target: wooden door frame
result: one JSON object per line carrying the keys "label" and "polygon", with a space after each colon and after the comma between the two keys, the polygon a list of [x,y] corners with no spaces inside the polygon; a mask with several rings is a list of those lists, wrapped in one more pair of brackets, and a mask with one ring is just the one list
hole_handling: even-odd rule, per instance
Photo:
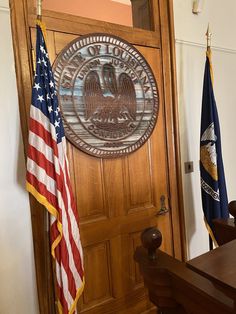
{"label": "wooden door frame", "polygon": [[[154,33],[145,30],[135,29],[135,37],[131,35],[127,26],[118,26],[122,31],[122,37],[128,40],[133,44],[144,45],[147,37],[152,46],[164,50],[162,67],[164,82],[164,102],[165,120],[167,136],[167,148],[168,154],[167,158],[169,175],[169,197],[170,195],[169,204],[171,212],[173,233],[181,236],[173,236],[174,257],[185,261],[186,253],[183,200],[181,172],[180,148],[178,118],[176,73],[175,56],[174,23],[173,12],[173,0],[150,0],[153,16]],[[32,48],[32,44],[30,38],[30,27],[34,27],[36,18],[35,9],[33,5],[33,0],[10,0],[11,18],[16,71],[21,125],[24,145],[25,157],[28,143],[28,132],[29,108],[31,101],[31,88],[33,79]],[[32,227],[38,294],[40,313],[49,314],[55,313],[54,303],[52,271],[50,259],[50,253],[48,241],[47,214],[43,207],[36,202],[34,198],[30,196],[30,200]],[[49,31],[57,21],[58,16],[59,17],[68,21],[69,26],[66,30],[58,24],[58,29],[67,32],[69,28],[72,34],[78,32],[78,28],[77,17],[66,14],[49,11],[43,11],[44,20]],[[91,27],[91,32],[95,32],[105,30],[108,24],[111,30],[114,34],[119,36],[119,31],[116,25],[85,18],[80,18],[81,22],[79,31],[82,35],[84,31],[82,27],[83,23]]]}

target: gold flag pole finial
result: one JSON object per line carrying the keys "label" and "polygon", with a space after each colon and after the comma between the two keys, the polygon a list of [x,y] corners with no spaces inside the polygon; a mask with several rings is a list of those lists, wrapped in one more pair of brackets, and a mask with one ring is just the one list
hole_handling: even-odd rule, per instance
{"label": "gold flag pole finial", "polygon": [[46,29],[44,23],[42,21],[42,1],[44,0],[37,0],[37,17],[36,24],[39,25],[43,33],[45,41],[46,41]]}
{"label": "gold flag pole finial", "polygon": [[42,0],[37,0],[37,20],[38,18],[41,22],[42,18]]}
{"label": "gold flag pole finial", "polygon": [[212,34],[210,30],[209,24],[208,23],[207,33],[206,31],[207,43],[207,50],[210,50],[211,46],[211,38]]}
{"label": "gold flag pole finial", "polygon": [[207,43],[207,49],[206,54],[208,58],[210,65],[210,72],[212,84],[213,86],[214,79],[212,66],[211,57],[211,38],[212,34],[210,30],[209,24],[208,23],[207,33],[206,31]]}

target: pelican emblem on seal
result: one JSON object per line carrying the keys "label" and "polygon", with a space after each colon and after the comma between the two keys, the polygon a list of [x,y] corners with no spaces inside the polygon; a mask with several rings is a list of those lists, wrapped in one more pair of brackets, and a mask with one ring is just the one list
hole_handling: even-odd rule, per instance
{"label": "pelican emblem on seal", "polygon": [[101,73],[101,79],[96,71],[91,71],[87,76],[84,83],[84,95],[85,115],[85,119],[89,120],[100,129],[109,130],[124,129],[132,125],[132,121],[136,121],[136,96],[133,82],[129,76],[124,72],[116,76],[114,65],[108,64],[104,64]]}

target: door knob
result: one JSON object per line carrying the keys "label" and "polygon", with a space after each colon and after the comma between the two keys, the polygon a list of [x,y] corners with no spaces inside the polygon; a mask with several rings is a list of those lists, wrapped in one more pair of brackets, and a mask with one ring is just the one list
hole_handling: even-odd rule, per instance
{"label": "door knob", "polygon": [[156,214],[156,216],[165,215],[168,211],[169,213],[169,209],[166,207],[165,202],[165,196],[163,195],[161,195],[160,200],[161,204],[161,208],[160,209]]}

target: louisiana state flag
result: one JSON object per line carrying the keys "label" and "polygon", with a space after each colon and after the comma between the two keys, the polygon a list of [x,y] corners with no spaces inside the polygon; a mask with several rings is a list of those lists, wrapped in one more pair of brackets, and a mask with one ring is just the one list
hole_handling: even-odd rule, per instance
{"label": "louisiana state flag", "polygon": [[229,218],[227,192],[226,187],[223,163],[221,147],[221,143],[220,128],[217,110],[213,88],[213,75],[211,63],[211,50],[207,49],[204,78],[202,102],[201,124],[200,145],[200,164],[201,184],[202,204],[206,225],[209,233],[214,243],[217,244],[217,240],[214,234],[214,230],[212,220],[218,218]]}

